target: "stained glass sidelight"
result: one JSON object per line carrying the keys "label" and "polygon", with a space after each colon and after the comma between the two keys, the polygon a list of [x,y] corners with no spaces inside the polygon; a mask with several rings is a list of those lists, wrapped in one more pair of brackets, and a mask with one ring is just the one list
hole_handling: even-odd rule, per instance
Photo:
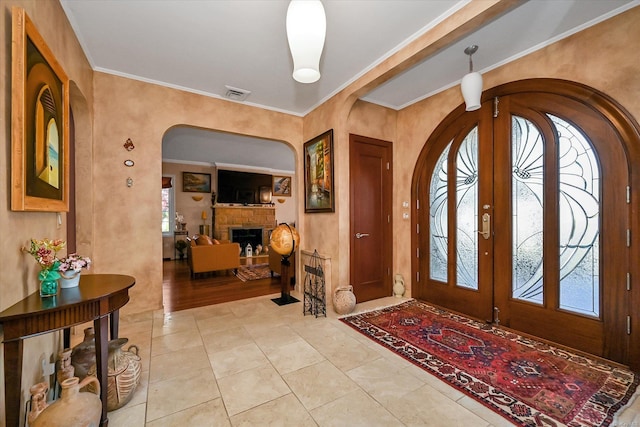
{"label": "stained glass sidelight", "polygon": [[598,162],[591,144],[575,126],[555,116],[548,114],[555,126],[558,134],[560,195],[559,199],[560,265],[560,308],[579,313],[594,316],[600,316],[599,255],[600,197],[599,193],[600,175]]}
{"label": "stained glass sidelight", "polygon": [[447,169],[448,157],[451,146],[450,142],[440,156],[431,177],[430,192],[430,221],[431,235],[430,240],[431,244],[430,263],[430,278],[436,280],[447,282],[447,259],[448,231],[447,184],[448,180],[447,175]]}
{"label": "stained glass sidelight", "polygon": [[544,165],[543,161],[544,143],[541,134],[533,123],[521,117],[512,116],[512,138],[511,142],[512,160],[512,226],[513,230],[512,245],[512,297],[539,304],[543,302],[543,197]]}
{"label": "stained glass sidelight", "polygon": [[478,289],[478,192],[478,134],[476,126],[465,138],[459,148],[456,158],[456,264],[457,286],[473,289]]}

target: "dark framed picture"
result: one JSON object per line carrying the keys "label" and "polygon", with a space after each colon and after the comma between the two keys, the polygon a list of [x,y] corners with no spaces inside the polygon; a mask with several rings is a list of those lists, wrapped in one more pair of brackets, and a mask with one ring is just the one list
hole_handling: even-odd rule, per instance
{"label": "dark framed picture", "polygon": [[303,151],[304,161],[305,213],[335,212],[335,202],[333,178],[333,131],[332,129],[304,143]]}
{"label": "dark framed picture", "polygon": [[272,192],[273,196],[284,197],[291,197],[291,188],[292,180],[291,176],[279,176],[273,175],[273,187]]}
{"label": "dark framed picture", "polygon": [[69,79],[64,71],[24,10],[18,7],[12,7],[12,106],[11,193],[11,209],[15,211],[42,211],[65,212],[69,209]]}
{"label": "dark framed picture", "polygon": [[211,174],[203,173],[183,172],[183,192],[188,192],[211,193]]}

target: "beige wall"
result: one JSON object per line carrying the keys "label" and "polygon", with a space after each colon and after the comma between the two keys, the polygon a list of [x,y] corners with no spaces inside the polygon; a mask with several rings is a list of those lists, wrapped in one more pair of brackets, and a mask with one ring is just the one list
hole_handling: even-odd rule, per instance
{"label": "beige wall", "polygon": [[[431,131],[452,110],[462,102],[458,88],[453,88],[397,113],[356,100],[359,95],[408,65],[446,40],[469,31],[496,12],[491,2],[475,2],[368,73],[304,118],[274,112],[91,71],[58,3],[52,0],[16,1],[0,0],[4,23],[10,23],[10,5],[17,4],[23,6],[72,80],[71,88],[77,135],[78,213],[78,249],[94,259],[93,273],[128,273],[136,278],[130,301],[123,312],[136,312],[160,308],[162,304],[162,242],[159,237],[160,205],[158,186],[162,172],[161,143],[164,133],[174,125],[187,125],[281,141],[290,145],[296,154],[296,174],[294,190],[302,197],[303,183],[301,149],[303,142],[329,129],[334,129],[336,213],[305,215],[303,199],[296,206],[302,249],[315,250],[332,258],[331,269],[334,286],[349,282],[349,208],[348,137],[350,132],[393,142],[394,170],[394,273],[401,272],[410,288],[410,222],[401,218],[401,201],[411,200],[411,180],[417,157]],[[520,79],[535,77],[564,78],[584,83],[609,94],[636,117],[640,117],[640,66],[636,56],[640,42],[640,7],[625,14],[486,74],[485,88]],[[5,188],[5,196],[0,201],[0,243],[4,249],[0,262],[3,272],[0,290],[0,309],[5,309],[36,289],[36,263],[19,252],[19,248],[32,237],[65,237],[66,222],[57,228],[55,213],[10,212],[8,204],[10,143],[10,25],[2,25],[2,53],[0,57],[0,95],[3,105],[0,126],[5,155],[0,157],[0,188]],[[51,358],[58,345],[57,334],[26,341],[23,390],[39,380],[35,366],[39,357]],[[134,141],[137,149],[128,153],[122,146],[128,137]],[[134,168],[126,168],[122,162],[129,157],[136,162]],[[135,181],[132,187],[125,186],[129,176]],[[4,402],[4,391],[0,389],[0,402]]]}

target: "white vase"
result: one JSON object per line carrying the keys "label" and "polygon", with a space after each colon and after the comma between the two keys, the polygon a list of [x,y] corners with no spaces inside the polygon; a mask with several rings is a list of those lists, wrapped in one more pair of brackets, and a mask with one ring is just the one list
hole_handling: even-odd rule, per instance
{"label": "white vase", "polygon": [[396,274],[395,279],[393,286],[393,292],[395,297],[399,298],[403,296],[405,292],[404,280],[401,274]]}
{"label": "white vase", "polygon": [[81,271],[69,271],[65,272],[60,272],[61,277],[59,283],[60,281],[60,288],[69,288],[78,287],[80,278]]}

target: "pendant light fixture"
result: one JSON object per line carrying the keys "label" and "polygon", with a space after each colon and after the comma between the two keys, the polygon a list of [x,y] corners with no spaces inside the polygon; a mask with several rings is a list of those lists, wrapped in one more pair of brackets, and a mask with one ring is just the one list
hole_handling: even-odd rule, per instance
{"label": "pendant light fixture", "polygon": [[481,104],[481,100],[483,80],[481,74],[477,72],[473,72],[473,67],[472,56],[478,49],[478,45],[473,45],[466,48],[463,52],[469,56],[469,73],[462,78],[461,85],[461,89],[466,105],[466,111],[474,111],[480,108]]}
{"label": "pendant light fixture", "polygon": [[326,30],[326,18],[324,9],[320,0],[291,0],[287,10],[286,27],[288,40],[294,65],[293,78],[300,83],[313,83],[319,80],[320,76],[319,65],[320,59],[324,45]]}

